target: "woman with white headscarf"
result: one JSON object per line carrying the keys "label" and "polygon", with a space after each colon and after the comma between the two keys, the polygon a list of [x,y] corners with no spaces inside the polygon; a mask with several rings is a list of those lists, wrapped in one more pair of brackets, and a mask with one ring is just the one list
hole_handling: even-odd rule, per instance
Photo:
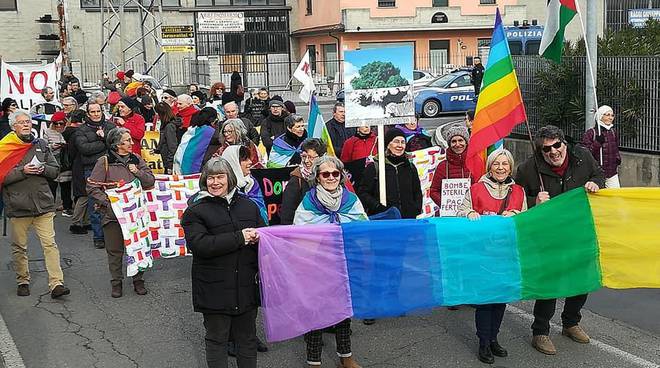
{"label": "woman with white headscarf", "polygon": [[252,155],[249,149],[242,145],[232,145],[225,148],[221,157],[227,160],[237,178],[237,187],[238,191],[244,194],[258,206],[265,223],[268,224],[268,217],[262,192],[257,182],[251,175],[250,170],[254,165],[252,161]]}
{"label": "woman with white headscarf", "polygon": [[604,105],[596,111],[596,126],[586,131],[581,142],[591,153],[595,159],[601,166],[605,174],[606,179],[605,188],[619,188],[620,184],[618,174],[618,167],[621,163],[621,158],[619,148],[618,135],[614,128],[613,124],[615,116],[613,110],[610,106]]}

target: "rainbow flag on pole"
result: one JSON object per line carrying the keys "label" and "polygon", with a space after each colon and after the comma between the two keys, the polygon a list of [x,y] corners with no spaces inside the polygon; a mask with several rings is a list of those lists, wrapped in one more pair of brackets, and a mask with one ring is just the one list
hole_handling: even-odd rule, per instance
{"label": "rainbow flag on pole", "polygon": [[310,138],[319,138],[323,140],[326,144],[327,148],[327,154],[334,156],[336,156],[325,122],[321,114],[317,100],[315,95],[313,93],[310,100],[310,106],[309,110],[308,125],[307,131]]}
{"label": "rainbow flag on pole", "polygon": [[486,151],[489,146],[509,135],[515,126],[527,120],[525,109],[506,36],[502,24],[501,16],[498,9],[492,38],[487,67],[485,71],[481,89],[478,99],[471,137],[469,142],[466,163],[471,172],[478,178],[485,173]]}

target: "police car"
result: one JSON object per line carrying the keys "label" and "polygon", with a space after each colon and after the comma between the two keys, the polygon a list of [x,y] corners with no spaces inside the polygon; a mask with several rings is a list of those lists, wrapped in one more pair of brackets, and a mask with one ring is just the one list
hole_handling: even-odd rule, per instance
{"label": "police car", "polygon": [[471,82],[471,76],[470,72],[461,70],[444,75],[432,81],[425,86],[414,89],[415,109],[417,114],[426,117],[436,117],[442,112],[461,112],[475,109],[476,103],[474,92],[474,88]]}

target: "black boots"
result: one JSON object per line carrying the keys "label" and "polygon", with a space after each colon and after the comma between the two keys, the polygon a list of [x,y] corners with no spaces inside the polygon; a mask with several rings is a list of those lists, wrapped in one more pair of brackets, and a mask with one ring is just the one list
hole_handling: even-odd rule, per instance
{"label": "black boots", "polygon": [[488,364],[493,364],[495,361],[493,354],[489,345],[480,345],[478,353],[478,357],[481,362]]}

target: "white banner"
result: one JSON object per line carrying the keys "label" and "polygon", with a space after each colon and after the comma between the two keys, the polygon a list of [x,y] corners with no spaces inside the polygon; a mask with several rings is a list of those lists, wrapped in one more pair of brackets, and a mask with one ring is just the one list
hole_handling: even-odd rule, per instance
{"label": "white banner", "polygon": [[458,208],[462,203],[471,185],[471,180],[468,178],[460,178],[456,179],[442,179],[440,215],[442,217],[455,217],[458,211]]}
{"label": "white banner", "polygon": [[243,12],[201,12],[197,14],[197,32],[245,32],[245,20]]}
{"label": "white banner", "polygon": [[0,75],[0,95],[2,99],[9,97],[13,98],[18,102],[19,108],[29,110],[33,104],[43,100],[40,94],[43,87],[50,87],[57,91],[57,68],[55,63],[43,65],[19,65],[7,64],[3,60]]}

